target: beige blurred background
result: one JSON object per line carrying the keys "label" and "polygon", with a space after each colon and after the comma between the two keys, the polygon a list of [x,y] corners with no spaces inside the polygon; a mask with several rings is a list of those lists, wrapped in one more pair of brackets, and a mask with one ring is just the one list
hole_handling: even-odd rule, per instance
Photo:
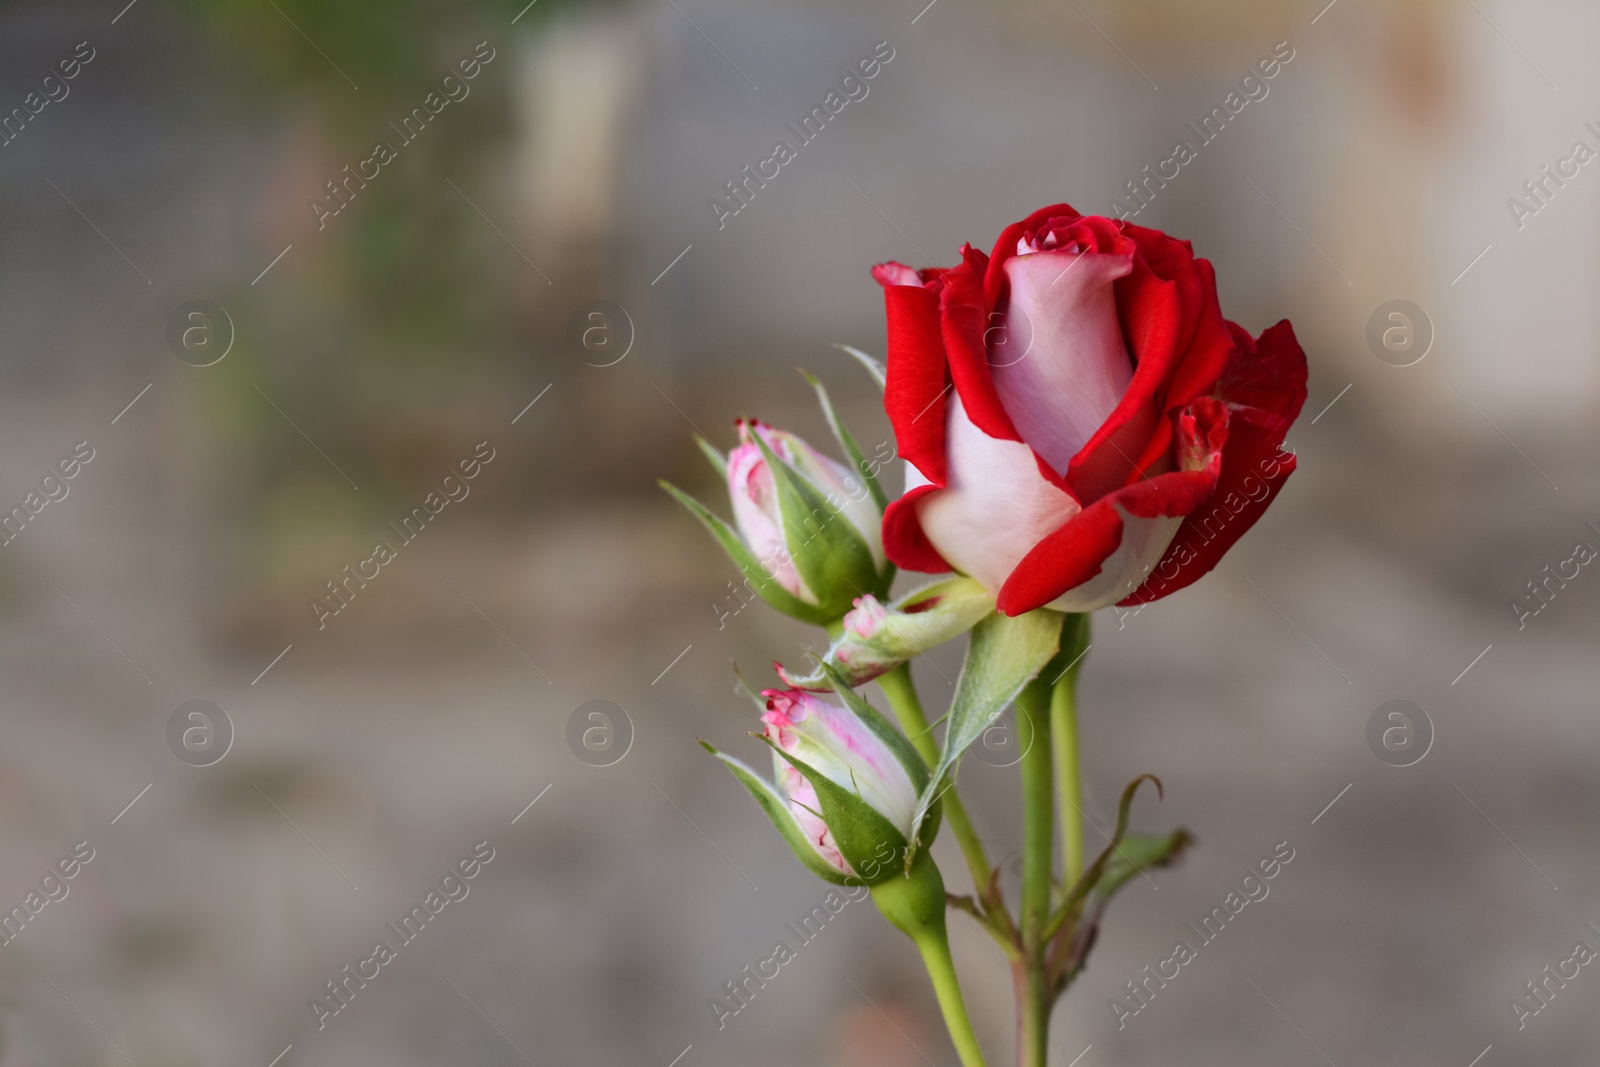
{"label": "beige blurred background", "polygon": [[[883,351],[875,261],[941,262],[1058,199],[1099,214],[1283,41],[1295,57],[1137,217],[1192,241],[1216,265],[1224,313],[1254,331],[1291,317],[1312,363],[1307,411],[1289,437],[1302,467],[1264,519],[1205,582],[1125,618],[1101,612],[1082,684],[1090,814],[1103,826],[1126,779],[1157,772],[1167,797],[1135,808],[1144,829],[1186,825],[1200,840],[1185,865],[1128,886],[1054,1026],[1059,1064],[1575,1064],[1600,1050],[1589,968],[1520,1031],[1506,1002],[1600,923],[1596,697],[1600,578],[1586,568],[1520,629],[1512,603],[1582,541],[1598,547],[1600,171],[1585,165],[1519,227],[1506,202],[1583,140],[1600,149],[1600,10],[1569,0],[1155,2],[778,4],[249,0],[28,1],[0,7],[0,111],[19,106],[85,40],[95,55],[0,151],[0,500],[16,505],[81,441],[95,456],[0,554],[0,905],[17,904],[79,840],[96,856],[0,953],[0,1065],[384,1064],[901,1065],[955,1063],[912,949],[864,904],[850,906],[721,1031],[706,1004],[823,896],[697,737],[760,761],[729,662],[762,679],[772,658],[798,663],[820,635],[757,606],[718,620],[733,568],[654,483],[665,476],[726,509],[690,435],[728,442],[734,417],[756,414],[824,442],[827,431],[794,367],[822,374],[868,449],[890,435],[869,382],[832,342]],[[1122,1030],[1107,1006],[1281,840],[1297,852],[1271,891]],[[481,840],[496,858],[320,1032],[311,1002]],[[895,58],[721,230],[708,203],[884,40]],[[494,460],[323,629],[309,605],[483,441]],[[323,228],[310,207],[482,42],[494,59]],[[952,914],[957,953],[991,1063],[1011,1058],[1010,977],[981,931]],[[1017,772],[967,760],[961,785],[996,859],[1019,845]],[[1391,698],[1425,707],[1437,736],[1422,763],[1387,767],[1366,746],[1367,718]],[[589,700],[611,700],[632,720],[632,747],[610,767],[586,766],[567,746],[568,719]],[[225,708],[235,737],[221,761],[189,767],[167,747],[173,709],[196,698]],[[225,359],[196,368],[169,349],[168,317],[193,299],[224,307],[235,336]],[[1424,309],[1435,340],[1420,363],[1393,367],[1367,347],[1368,317],[1397,298]],[[572,317],[597,299],[620,306],[633,345],[613,364],[569,343]],[[961,650],[945,646],[916,667],[929,705],[946,700]],[[935,846],[953,888],[967,888],[951,841]]]}

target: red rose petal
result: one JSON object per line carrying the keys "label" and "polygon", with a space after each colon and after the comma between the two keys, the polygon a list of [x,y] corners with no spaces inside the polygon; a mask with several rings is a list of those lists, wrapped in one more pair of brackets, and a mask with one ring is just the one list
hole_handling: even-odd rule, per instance
{"label": "red rose petal", "polygon": [[1179,410],[1211,390],[1236,348],[1219,310],[1212,264],[1194,256],[1189,242],[1174,239],[1159,231],[1124,223],[1120,231],[1138,247],[1134,272],[1117,283],[1117,297],[1124,333],[1135,362],[1135,374],[1123,401],[1074,460],[1068,475],[1079,495],[1089,500],[1151,472],[1164,453],[1149,436],[1162,434],[1160,414]]}
{"label": "red rose petal", "polygon": [[889,504],[884,514],[882,532],[885,553],[888,559],[903,569],[931,573],[942,573],[952,569],[927,538],[917,514],[917,503],[924,496],[940,489],[935,485],[923,485],[914,487]]}
{"label": "red rose petal", "polygon": [[984,297],[983,279],[988,260],[984,253],[963,245],[963,263],[946,274],[941,300],[944,345],[956,390],[969,417],[976,426],[991,437],[1013,441],[1022,440],[1002,403],[991,377],[986,342],[987,330],[996,323],[990,317],[992,306]]}
{"label": "red rose petal", "polygon": [[1003,269],[1006,260],[1016,255],[1018,243],[1026,233],[1037,230],[1053,219],[1075,220],[1081,218],[1080,214],[1068,204],[1063,203],[1040,208],[1023,220],[1005,228],[995,243],[992,258],[988,263],[983,279],[983,287],[988,307],[1000,307],[1008,287],[1008,280]]}
{"label": "red rose petal", "polygon": [[1227,409],[1209,398],[1202,398],[1181,416],[1180,449],[1198,454],[1193,458],[1203,465],[1144,478],[1099,499],[1040,542],[1016,567],[998,594],[997,607],[1002,613],[1013,616],[1041,607],[1099,574],[1104,563],[1121,545],[1124,523],[1122,512],[1141,518],[1185,516],[1212,497],[1220,477],[1230,429]]}
{"label": "red rose petal", "polygon": [[928,480],[943,486],[947,479],[945,441],[947,394],[949,387],[948,369],[941,334],[938,293],[934,287],[893,283],[884,287],[888,334],[885,406],[893,427],[900,455],[916,466]]}
{"label": "red rose petal", "polygon": [[1182,589],[1209,572],[1265,511],[1297,465],[1296,457],[1280,450],[1284,435],[1305,402],[1307,373],[1305,357],[1286,319],[1265,331],[1257,342],[1232,324],[1239,347],[1217,388],[1230,410],[1229,436],[1223,451],[1222,471],[1212,498],[1216,504],[1187,516],[1164,556],[1143,585],[1121,603],[1127,605],[1150,602]]}

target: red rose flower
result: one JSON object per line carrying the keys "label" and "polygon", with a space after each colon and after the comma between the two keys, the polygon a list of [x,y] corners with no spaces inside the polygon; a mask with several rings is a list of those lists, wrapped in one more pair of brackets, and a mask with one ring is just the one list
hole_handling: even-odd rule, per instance
{"label": "red rose flower", "polygon": [[1205,575],[1266,509],[1297,463],[1279,447],[1305,399],[1306,361],[1287,320],[1254,338],[1221,315],[1211,263],[1165,233],[1055,205],[1005,229],[990,257],[965,245],[959,266],[918,271],[892,261],[872,271],[885,290],[888,327],[887,410],[908,469],[906,491],[883,516],[887,557],[904,568],[934,572],[957,569],[997,592],[999,610],[1011,616],[1044,606],[1071,612],[1154,601]]}

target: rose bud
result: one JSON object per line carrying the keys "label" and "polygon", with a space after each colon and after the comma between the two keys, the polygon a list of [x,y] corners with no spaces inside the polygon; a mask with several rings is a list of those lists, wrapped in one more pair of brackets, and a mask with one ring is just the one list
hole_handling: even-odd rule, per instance
{"label": "rose bud", "polygon": [[[804,865],[830,882],[876,885],[895,875],[903,875],[914,822],[930,773],[911,745],[878,711],[851,690],[836,672],[830,676],[843,703],[803,690],[766,690],[762,738],[773,748],[777,785],[767,783],[741,762],[704,746],[724,761],[758,801]],[[919,848],[924,852],[937,831],[937,801],[921,828]]]}
{"label": "rose bud", "polygon": [[[812,604],[820,599],[801,576],[793,558],[800,546],[789,552],[783,551],[794,543],[786,538],[786,529],[773,467],[767,456],[774,455],[819,494],[837,514],[842,514],[869,550],[872,561],[872,571],[862,576],[866,583],[847,597],[850,601],[875,584],[886,563],[881,540],[881,514],[860,478],[792,433],[776,430],[757,421],[738,421],[740,443],[728,455],[728,486],[736,523],[747,544],[762,558],[782,558],[775,577],[786,590]],[[832,517],[812,517],[812,521],[825,526]]]}
{"label": "rose bud", "polygon": [[[915,942],[928,967],[947,1018],[966,1019],[948,943],[945,915],[948,900],[942,876],[929,850],[939,825],[940,801],[931,784],[929,770],[907,740],[848,685],[841,674],[825,667],[841,704],[802,690],[766,690],[763,739],[773,748],[778,786],[766,782],[741,762],[701,744],[724,761],[765,811],[802,865],[831,884],[868,886],[880,913]],[[974,1038],[963,1047],[962,1063],[983,1063]]]}
{"label": "rose bud", "polygon": [[784,757],[794,757],[841,786],[852,789],[877,812],[903,830],[909,828],[919,795],[908,774],[888,747],[872,734],[871,730],[848,709],[817,694],[801,690],[763,690],[768,709],[762,717],[765,739],[777,748],[780,768]]}
{"label": "rose bud", "polygon": [[1280,445],[1305,400],[1306,360],[1287,320],[1255,338],[1221,316],[1211,263],[1195,257],[1189,244],[1154,230],[1055,205],[1005,229],[990,256],[964,245],[959,266],[918,271],[894,262],[873,269],[885,292],[888,327],[887,408],[907,470],[906,492],[885,511],[884,537],[888,558],[905,568],[933,572],[955,569],[996,591],[999,611],[1012,616],[1043,606],[1074,612],[1154,600],[1183,588],[1210,570],[1269,505],[1297,463]]}
{"label": "rose bud", "polygon": [[724,459],[703,441],[702,448],[726,478],[735,522],[733,529],[670,484],[662,484],[706,525],[744,574],[747,586],[778,610],[822,626],[837,623],[859,596],[884,594],[894,574],[881,542],[882,507],[865,481],[797,436],[759,422],[738,420],[739,442]]}
{"label": "rose bud", "polygon": [[[973,579],[957,577],[940,580],[914,591],[887,607],[871,594],[860,598],[842,621],[841,631],[821,661],[837,670],[853,686],[877,678],[931,648],[961,635],[994,610],[994,595]],[[808,675],[793,675],[780,664],[774,666],[786,686],[822,692],[831,688],[829,676],[821,666]]]}

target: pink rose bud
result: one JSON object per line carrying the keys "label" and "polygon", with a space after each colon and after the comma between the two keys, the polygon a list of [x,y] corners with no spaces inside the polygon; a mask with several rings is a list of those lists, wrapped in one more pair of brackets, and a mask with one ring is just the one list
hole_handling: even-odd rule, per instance
{"label": "pink rose bud", "polygon": [[[856,795],[904,835],[909,836],[919,793],[898,755],[852,711],[817,694],[800,690],[765,690],[768,711],[762,716],[765,737],[775,746]],[[876,874],[851,870],[840,853],[826,824],[822,820],[815,790],[792,765],[775,754],[779,789],[811,843],[825,860],[845,874]]]}
{"label": "pink rose bud", "polygon": [[786,685],[799,689],[826,691],[833,687],[821,663],[835,668],[852,687],[877,678],[930,648],[961,635],[995,609],[995,596],[973,578],[946,578],[911,592],[889,606],[871,594],[858,598],[853,609],[842,619],[842,630],[816,668],[807,675],[791,673],[778,663],[775,669]]}
{"label": "pink rose bud", "polygon": [[715,538],[743,575],[743,585],[775,608],[799,620],[834,628],[859,597],[885,597],[896,573],[883,545],[882,522],[888,496],[877,480],[880,463],[867,461],[853,436],[841,422],[821,381],[801,372],[814,389],[833,434],[855,470],[824,455],[800,437],[754,420],[738,420],[739,443],[726,454],[701,437],[696,443],[728,485],[734,523],[724,521],[692,497],[663,480],[660,485],[694,515]]}
{"label": "pink rose bud", "polygon": [[[728,453],[728,487],[736,526],[745,543],[785,590],[810,604],[818,600],[801,578],[788,551],[774,477],[760,449],[750,438],[750,424],[741,419],[737,424],[741,443]],[[793,450],[783,436],[756,422],[755,426],[775,453],[789,461]]]}
{"label": "pink rose bud", "polygon": [[828,882],[878,887],[890,881],[902,881],[921,861],[916,852],[933,844],[942,809],[927,765],[898,729],[847,684],[843,674],[825,665],[836,699],[797,689],[764,691],[763,739],[773,751],[775,778],[769,782],[740,761],[705,742],[700,743],[727,766],[758,803],[803,866]]}
{"label": "pink rose bud", "polygon": [[[880,534],[881,512],[863,480],[795,435],[752,420],[738,420],[740,443],[727,454],[727,481],[737,532],[766,575],[793,597],[809,605],[838,608],[831,616],[842,615],[854,598],[881,586],[888,567]],[[786,523],[779,482],[767,458],[769,452],[785,466],[785,474],[798,482],[814,506],[804,510],[794,506]],[[828,577],[827,587],[814,588],[821,574]],[[846,550],[853,545],[858,547],[852,558]]]}

